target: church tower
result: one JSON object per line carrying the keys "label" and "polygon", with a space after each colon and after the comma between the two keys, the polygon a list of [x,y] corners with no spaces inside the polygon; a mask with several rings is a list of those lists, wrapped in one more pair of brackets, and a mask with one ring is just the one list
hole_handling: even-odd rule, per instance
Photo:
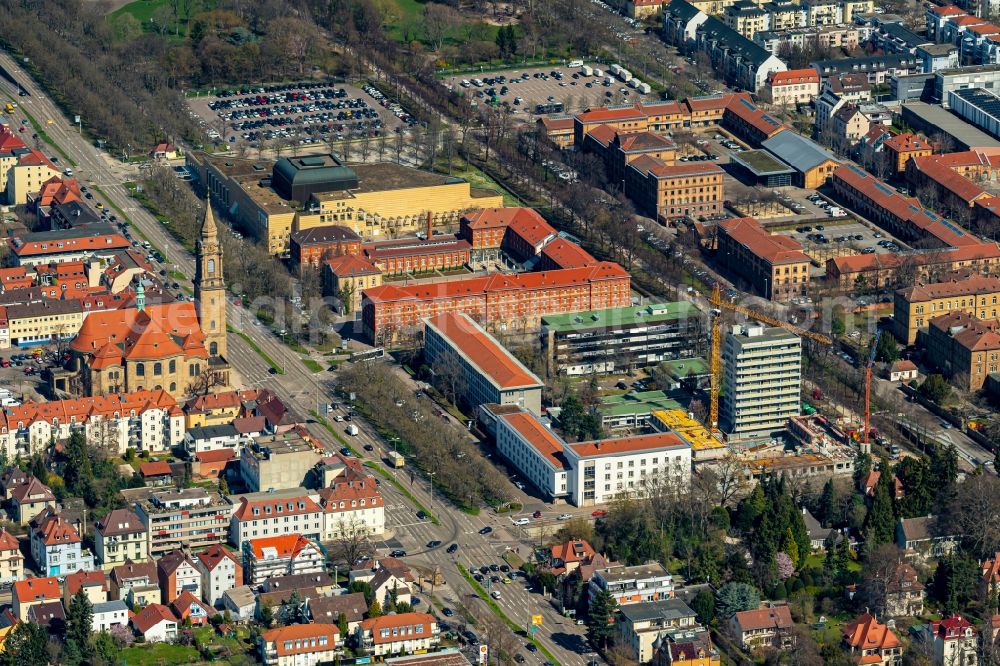
{"label": "church tower", "polygon": [[225,357],[227,352],[226,309],[226,291],[223,273],[222,250],[218,240],[218,232],[211,205],[210,197],[206,201],[206,211],[199,238],[196,244],[196,262],[194,284],[194,294],[199,321],[206,338],[205,345],[211,355]]}

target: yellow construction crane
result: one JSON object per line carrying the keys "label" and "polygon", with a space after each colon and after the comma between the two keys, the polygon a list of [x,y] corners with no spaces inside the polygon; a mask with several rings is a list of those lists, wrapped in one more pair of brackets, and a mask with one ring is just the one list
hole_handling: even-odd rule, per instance
{"label": "yellow construction crane", "polygon": [[726,301],[722,298],[720,288],[717,282],[712,292],[709,302],[713,309],[711,313],[710,384],[710,405],[708,426],[715,433],[718,428],[719,406],[719,395],[722,376],[721,345],[721,314],[723,309],[741,314],[771,326],[783,328],[799,336],[827,345],[833,343],[829,337],[774,318],[749,308]]}

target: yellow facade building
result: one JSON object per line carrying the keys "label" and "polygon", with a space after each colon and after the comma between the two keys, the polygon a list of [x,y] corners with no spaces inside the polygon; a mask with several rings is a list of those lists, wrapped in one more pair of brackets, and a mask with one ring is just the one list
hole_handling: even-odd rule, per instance
{"label": "yellow facade building", "polygon": [[965,279],[915,286],[897,290],[894,295],[893,333],[905,345],[915,344],[919,331],[926,331],[932,318],[955,312],[962,312],[984,320],[994,320],[1000,318],[1000,278],[975,275]]}
{"label": "yellow facade building", "polygon": [[282,255],[289,253],[292,232],[335,223],[351,229],[364,239],[390,238],[424,229],[430,212],[435,226],[457,228],[462,214],[470,210],[503,206],[503,197],[494,191],[473,187],[465,180],[390,163],[344,165],[332,155],[312,155],[281,159],[276,162],[210,156],[203,153],[190,153],[187,158],[188,165],[196,170],[212,197],[238,224],[267,245],[271,254]]}

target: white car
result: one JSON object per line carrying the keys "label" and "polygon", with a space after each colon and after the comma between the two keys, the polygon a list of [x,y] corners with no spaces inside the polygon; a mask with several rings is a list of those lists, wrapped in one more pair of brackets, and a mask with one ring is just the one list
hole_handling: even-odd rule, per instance
{"label": "white car", "polygon": [[519,526],[524,526],[529,525],[531,521],[530,520],[529,518],[521,518],[516,520],[515,521],[514,519],[513,524]]}
{"label": "white car", "polygon": [[572,515],[568,513],[562,513],[564,514],[560,514],[557,518],[559,520],[568,520],[572,518]]}
{"label": "white car", "polygon": [[501,598],[501,592],[495,590],[491,592],[491,597],[495,600],[500,600]]}

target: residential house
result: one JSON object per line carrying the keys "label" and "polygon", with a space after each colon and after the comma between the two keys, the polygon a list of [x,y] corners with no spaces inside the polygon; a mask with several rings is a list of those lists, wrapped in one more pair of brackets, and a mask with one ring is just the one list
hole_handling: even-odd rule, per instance
{"label": "residential house", "polygon": [[259,640],[259,648],[264,666],[313,666],[323,663],[332,663],[338,654],[342,641],[337,624],[297,624],[268,630],[262,633]]}
{"label": "residential house", "polygon": [[255,587],[270,578],[288,575],[318,573],[325,571],[325,556],[317,544],[311,540],[298,534],[290,534],[281,536],[253,539],[243,542],[243,560],[244,582]]}
{"label": "residential house", "polygon": [[70,522],[63,520],[61,516],[50,509],[46,509],[37,522],[33,521],[34,528],[31,532],[31,555],[40,571],[52,576],[57,576],[80,570],[89,571],[94,568],[94,558],[91,552],[82,548],[82,540],[78,532]]}
{"label": "residential house", "polygon": [[551,547],[550,552],[549,568],[555,576],[569,575],[578,569],[581,565],[593,560],[596,552],[586,540],[572,540]]}
{"label": "residential house", "polygon": [[873,594],[871,600],[873,607],[881,617],[914,617],[922,615],[924,607],[924,600],[926,596],[925,587],[914,568],[908,563],[900,561],[890,573],[888,580],[878,589],[872,590]]}
{"label": "residential house", "polygon": [[94,604],[93,608],[92,628],[95,633],[106,631],[110,632],[113,627],[118,626],[127,626],[129,622],[129,609],[125,602],[118,600],[113,600]]}
{"label": "residential house", "polygon": [[653,659],[657,647],[662,643],[662,639],[676,633],[696,632],[700,633],[706,631],[697,624],[695,612],[680,599],[665,599],[656,601],[630,604],[620,607],[616,617],[617,644],[631,649],[631,659],[641,664],[647,663]]}
{"label": "residential house", "polygon": [[46,508],[54,509],[56,505],[56,498],[50,489],[33,476],[29,476],[26,482],[13,488],[9,493],[13,508],[12,514],[15,521],[22,526],[26,526],[34,518]]}
{"label": "residential house", "polygon": [[661,641],[659,649],[655,651],[652,662],[653,666],[722,666],[721,656],[718,650],[713,645],[709,632],[704,631],[699,633],[687,632],[680,634],[669,634],[666,641]]}
{"label": "residential house", "polygon": [[192,592],[195,596],[200,597],[202,593],[201,584],[201,573],[185,550],[177,549],[162,556],[157,562],[157,580],[161,591],[162,599],[168,603],[174,600],[185,590]]}
{"label": "residential house", "polygon": [[953,553],[958,544],[958,535],[948,533],[947,526],[937,524],[934,516],[906,519],[899,519],[896,528],[896,544],[901,548],[914,551],[925,556],[939,557]]}
{"label": "residential house", "polygon": [[[235,504],[235,508],[231,519],[230,542],[240,548],[246,541],[264,537],[295,535],[301,535],[307,538],[319,540],[324,532],[325,510],[317,503],[318,495],[303,488],[293,488],[269,493],[265,492],[240,496]],[[244,455],[248,451],[249,447],[244,447]]]}
{"label": "residential house", "polygon": [[49,601],[34,605],[28,609],[26,621],[40,626],[47,632],[54,635],[62,634],[65,630],[66,626],[65,606],[60,602],[56,601]]}
{"label": "residential house", "polygon": [[42,578],[31,578],[13,583],[12,601],[13,611],[19,620],[26,621],[28,611],[32,606],[47,602],[54,602],[61,603],[62,591],[61,586],[57,578],[53,576]]}
{"label": "residential house", "polygon": [[135,512],[129,509],[115,509],[104,518],[95,523],[94,543],[97,559],[103,569],[109,570],[130,560],[134,562],[145,561],[149,556],[148,545],[149,537],[147,527]]}
{"label": "residential house", "polygon": [[153,603],[146,606],[131,618],[131,624],[138,634],[143,636],[146,643],[165,642],[173,641],[177,637],[178,621],[171,610],[166,606],[157,603]]}
{"label": "residential house", "polygon": [[324,623],[337,624],[342,614],[348,623],[348,634],[354,634],[368,609],[363,593],[356,592],[331,596],[321,596],[309,597],[305,598],[306,611],[311,622],[318,623]]}
{"label": "residential house", "polygon": [[257,597],[253,590],[250,586],[241,585],[224,592],[222,598],[222,608],[229,612],[234,621],[239,622],[249,622],[254,618],[257,604]]}
{"label": "residential house", "polygon": [[659,562],[650,562],[642,565],[614,567],[595,571],[589,582],[588,593],[591,599],[604,590],[610,592],[619,606],[635,603],[661,600],[673,597],[674,584],[672,575]]}
{"label": "residential house", "polygon": [[911,361],[907,359],[903,359],[892,363],[888,371],[888,379],[893,382],[902,382],[906,383],[910,381],[918,378],[919,372],[917,366]]}
{"label": "residential house", "polygon": [[404,653],[411,654],[430,650],[438,645],[440,641],[439,629],[434,617],[426,613],[411,612],[366,619],[360,623],[356,632],[359,643],[365,651],[377,658]]}
{"label": "residential house", "polygon": [[978,634],[975,626],[959,614],[955,614],[938,622],[931,622],[930,627],[933,637],[934,662],[936,666],[950,666],[954,665],[969,666],[975,666],[979,663],[978,658],[979,653]]}
{"label": "residential house", "polygon": [[131,606],[137,605],[142,606],[155,603],[161,603],[162,597],[157,576],[157,563],[152,561],[138,563],[127,561],[126,563],[113,568],[110,577],[112,598],[123,600]]}
{"label": "residential house", "polygon": [[174,485],[173,471],[169,463],[162,461],[142,462],[139,467],[139,474],[146,486],[156,487],[169,486]]}
{"label": "residential house", "polygon": [[742,611],[735,613],[728,623],[729,632],[743,649],[750,650],[766,647],[775,647],[781,649],[787,649],[794,643],[794,637],[790,632],[794,625],[789,608],[786,604],[776,606],[768,606],[754,610]]}
{"label": "residential house", "polygon": [[20,580],[24,577],[24,558],[20,551],[20,540],[4,528],[0,528],[0,583],[5,583]]}
{"label": "residential house", "polygon": [[857,664],[888,666],[896,666],[902,663],[902,645],[893,631],[884,624],[879,623],[874,617],[866,612],[851,622],[842,627],[842,633],[844,646]]}
{"label": "residential house", "polygon": [[202,626],[208,623],[210,617],[215,615],[216,611],[212,608],[193,595],[190,591],[184,590],[180,594],[175,600],[171,602],[170,607],[178,621],[183,624],[187,620],[193,626]]}
{"label": "residential house", "polygon": [[358,581],[368,582],[374,592],[374,598],[380,602],[384,608],[393,598],[398,602],[409,603],[411,599],[412,584],[416,581],[413,575],[407,566],[400,560],[390,557],[385,557],[378,560],[363,562],[360,567],[351,571],[349,575],[351,582]]}
{"label": "residential house", "polygon": [[201,587],[202,597],[210,606],[218,607],[225,592],[243,583],[243,568],[237,554],[227,549],[220,544],[216,544],[194,556],[194,563],[201,573]]}
{"label": "residential house", "polygon": [[324,512],[323,541],[335,541],[342,538],[352,538],[364,532],[375,539],[385,532],[385,509],[381,493],[374,477],[363,470],[358,460],[335,458],[334,464],[327,466],[333,476],[331,481],[324,480],[323,487],[319,492],[319,503]]}
{"label": "residential house", "polygon": [[63,581],[63,601],[68,606],[74,596],[82,590],[92,604],[102,603],[108,601],[111,587],[110,582],[104,571],[99,570],[87,571],[79,570],[66,576]]}

